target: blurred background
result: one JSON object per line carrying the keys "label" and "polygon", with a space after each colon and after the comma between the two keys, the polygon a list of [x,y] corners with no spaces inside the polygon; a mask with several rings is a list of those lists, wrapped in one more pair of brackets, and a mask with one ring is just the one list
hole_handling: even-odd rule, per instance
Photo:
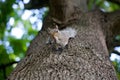
{"label": "blurred background", "polygon": [[[43,23],[42,22],[42,21],[48,12],[49,11],[49,7],[46,7],[47,5],[48,4],[42,5],[46,2],[48,2],[48,0],[44,1],[46,0],[0,0],[0,80],[5,80],[6,78],[11,72],[15,67],[20,60],[25,57],[26,51],[29,45],[31,40],[37,35],[38,31],[40,31]],[[97,8],[98,8],[105,12],[111,12],[120,9],[120,5],[104,0],[89,0],[88,5],[89,10],[91,10]],[[120,46],[115,46],[117,47],[114,47],[112,52],[110,54],[110,59],[112,62],[115,68],[117,75],[119,79],[120,80]],[[115,38],[115,40],[120,41],[120,34],[118,34]]]}

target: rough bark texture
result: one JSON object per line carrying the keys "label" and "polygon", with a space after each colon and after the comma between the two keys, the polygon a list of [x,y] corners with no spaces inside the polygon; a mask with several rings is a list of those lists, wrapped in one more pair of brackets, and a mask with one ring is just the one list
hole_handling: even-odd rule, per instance
{"label": "rough bark texture", "polygon": [[104,18],[102,22],[103,26],[102,29],[103,27],[104,34],[106,37],[105,41],[106,39],[106,43],[108,47],[109,52],[111,52],[114,47],[119,46],[120,46],[120,41],[115,40],[115,38],[119,33],[120,35],[120,10],[118,11],[113,12],[109,13],[111,12],[107,13],[104,13]]}
{"label": "rough bark texture", "polygon": [[[47,45],[46,42],[48,38],[49,35],[48,34],[45,30],[40,31],[33,41],[32,41],[27,53],[26,57],[19,63],[15,69],[8,78],[8,80],[117,80],[115,72],[113,67],[109,59],[109,55],[106,43],[107,32],[108,31],[103,29],[106,29],[102,27],[106,26],[107,27],[111,25],[104,25],[105,23],[105,14],[100,11],[97,10],[95,11],[84,13],[78,11],[77,15],[80,16],[75,19],[68,19],[68,20],[65,24],[63,20],[63,23],[56,22],[56,24],[59,24],[59,27],[69,27],[69,26],[74,28],[78,31],[76,36],[75,38],[70,40],[68,46],[68,48],[65,48],[62,53],[59,53],[59,51],[56,51],[52,49],[54,47],[51,45]],[[49,15],[44,23],[45,24],[44,27],[51,27],[55,21],[50,17],[52,17],[54,18],[53,14],[52,16]],[[57,18],[58,20],[62,22],[62,19]],[[73,13],[72,11],[71,15]],[[58,1],[60,0],[56,0]]]}
{"label": "rough bark texture", "polygon": [[[25,9],[38,9],[44,7],[49,6],[49,0],[30,0],[30,2],[29,3],[24,5],[25,7]],[[119,5],[120,5],[120,0],[106,0],[114,3],[115,3]],[[87,0],[87,2],[91,1],[89,0]],[[82,5],[84,4],[84,0],[83,3]],[[22,1],[23,1],[24,0],[22,0]],[[83,7],[84,6],[82,6],[82,7]],[[84,9],[83,8],[83,10],[84,10]],[[85,1],[86,1],[86,0],[85,0]]]}

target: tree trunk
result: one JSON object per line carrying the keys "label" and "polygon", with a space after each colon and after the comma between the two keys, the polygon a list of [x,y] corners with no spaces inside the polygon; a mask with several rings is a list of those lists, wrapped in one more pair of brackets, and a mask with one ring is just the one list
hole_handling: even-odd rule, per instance
{"label": "tree trunk", "polygon": [[[69,5],[70,3],[68,2],[72,1],[73,2],[74,0],[69,0],[67,3],[66,0],[56,0],[57,1],[62,1],[59,3],[57,3],[57,5],[64,2],[64,4],[68,6],[67,8],[71,7],[69,8],[71,9],[64,9],[69,11],[67,12],[60,14],[59,13],[55,14],[57,11],[54,10],[53,5],[52,5],[51,6],[53,13],[51,12],[49,16],[45,19],[43,27],[46,29],[53,26],[53,24],[58,24],[60,28],[67,27],[72,27],[76,29],[77,29],[77,34],[75,38],[69,40],[68,47],[64,49],[60,54],[59,51],[52,50],[53,46],[54,45],[46,44],[46,42],[49,36],[46,30],[44,30],[40,31],[33,41],[31,43],[27,51],[27,55],[24,59],[20,61],[15,69],[8,78],[8,80],[117,80],[116,74],[114,69],[109,59],[109,54],[106,42],[107,35],[106,31],[110,32],[108,31],[110,30],[104,30],[109,28],[106,27],[111,25],[105,23],[105,15],[102,11],[97,10],[90,12],[83,13],[81,11],[83,10],[78,8],[76,13],[73,7],[77,6],[77,2],[75,3],[76,5],[71,6]],[[53,4],[55,0],[52,0],[51,0],[51,4]],[[67,6],[61,6],[59,5],[59,7],[65,7]],[[76,14],[74,15],[71,17],[72,14]],[[82,1],[80,0],[75,0],[77,1]],[[59,9],[62,10],[61,8]]]}

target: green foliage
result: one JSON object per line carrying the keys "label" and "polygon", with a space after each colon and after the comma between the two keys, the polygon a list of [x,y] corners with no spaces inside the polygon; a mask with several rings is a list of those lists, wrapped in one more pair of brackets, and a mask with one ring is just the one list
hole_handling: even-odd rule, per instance
{"label": "green foliage", "polygon": [[[5,47],[2,45],[0,45],[0,62],[1,64],[5,64],[9,62],[9,56],[7,54]],[[7,59],[4,59],[5,58]]]}
{"label": "green foliage", "polygon": [[116,38],[115,39],[120,41],[120,35],[116,36]]}
{"label": "green foliage", "polygon": [[[25,51],[26,53],[27,48],[29,45],[30,41],[34,38],[38,31],[35,27],[34,23],[32,23],[31,24],[30,19],[23,20],[21,16],[22,16],[25,10],[22,8],[18,1],[20,0],[0,0],[0,80],[4,80],[11,72],[14,68],[17,62],[25,56]],[[89,3],[88,7],[89,9],[93,9],[94,5],[98,6],[99,7],[105,11],[112,11],[116,10],[120,8],[120,6],[114,4],[109,2],[107,2],[103,0],[89,0]],[[17,33],[13,33],[17,35],[17,37],[13,35],[12,36],[13,29],[17,29],[15,28],[22,28],[24,34],[19,38],[18,39],[19,34]],[[113,62],[113,63],[115,66],[116,71],[118,71],[118,69],[120,69],[120,67],[117,66],[120,65],[118,62]],[[48,12],[48,10],[47,9],[46,13],[42,14],[42,16],[41,20],[45,17]],[[35,16],[39,17],[40,13],[37,15],[30,15],[34,17]],[[13,24],[9,24],[10,20],[14,21],[13,22]],[[119,79],[120,77],[120,72],[117,72]],[[120,40],[120,36],[116,37],[116,38]],[[15,6],[15,8],[12,7]]]}
{"label": "green foliage", "polygon": [[118,5],[114,3],[104,0],[93,0],[89,1],[88,7],[90,9],[88,10],[100,8],[101,10],[107,12],[111,12],[117,10],[119,10],[120,9],[120,5]]}
{"label": "green foliage", "polygon": [[[24,9],[21,9],[19,4],[14,0],[8,0],[4,1],[0,1],[0,80],[4,80],[11,72],[14,68],[16,63],[25,56],[25,51],[26,53],[27,48],[29,45],[29,43],[34,37],[37,33],[38,31],[37,29],[33,29],[33,28],[29,20],[22,20],[22,18],[21,17],[24,11]],[[16,36],[12,35],[13,29],[19,29],[17,28],[22,28],[23,32],[23,36],[22,34],[21,38],[17,38]],[[12,18],[13,24],[10,23],[10,19]],[[17,6],[15,7],[17,8],[13,8],[13,5]],[[19,37],[19,33],[20,32],[16,33],[17,36],[17,33]]]}
{"label": "green foliage", "polygon": [[117,75],[119,80],[120,80],[120,61],[116,60],[114,61],[113,62],[114,67],[116,71],[116,73]]}
{"label": "green foliage", "polygon": [[[1,36],[4,35],[5,27],[7,22],[10,17],[10,14],[13,10],[12,6],[15,1],[16,0],[8,0],[4,2],[2,1],[0,1],[0,24],[1,22],[0,26],[1,30],[0,28],[0,38],[4,38]],[[7,7],[7,8],[6,9],[6,7]]]}

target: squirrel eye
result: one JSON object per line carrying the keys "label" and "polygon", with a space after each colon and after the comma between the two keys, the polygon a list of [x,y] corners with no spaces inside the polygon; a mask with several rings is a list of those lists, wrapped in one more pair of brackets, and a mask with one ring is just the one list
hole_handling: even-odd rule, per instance
{"label": "squirrel eye", "polygon": [[62,40],[60,38],[57,40]]}
{"label": "squirrel eye", "polygon": [[57,32],[58,32],[58,30],[54,31]]}

